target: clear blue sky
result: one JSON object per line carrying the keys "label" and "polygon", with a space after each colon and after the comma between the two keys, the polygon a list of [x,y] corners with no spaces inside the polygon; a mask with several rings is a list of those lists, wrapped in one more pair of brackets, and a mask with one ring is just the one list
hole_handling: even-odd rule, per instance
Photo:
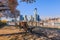
{"label": "clear blue sky", "polygon": [[31,15],[35,15],[33,14],[34,8],[37,8],[38,10],[38,14],[43,17],[45,18],[46,17],[60,17],[60,0],[36,0],[36,2],[32,4],[28,4],[23,2],[21,2],[18,0],[19,6],[18,4],[17,8],[21,13],[23,15],[29,15],[27,16]]}

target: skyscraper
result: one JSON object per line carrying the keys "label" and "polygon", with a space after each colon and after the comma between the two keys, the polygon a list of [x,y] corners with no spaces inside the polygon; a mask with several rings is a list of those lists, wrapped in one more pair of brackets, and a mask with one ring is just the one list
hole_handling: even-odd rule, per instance
{"label": "skyscraper", "polygon": [[27,15],[24,16],[24,21],[28,21]]}
{"label": "skyscraper", "polygon": [[34,11],[34,21],[40,21],[40,17],[37,13],[37,8],[35,8]]}
{"label": "skyscraper", "polygon": [[29,22],[30,21],[34,21],[34,19],[32,15],[31,14]]}
{"label": "skyscraper", "polygon": [[37,21],[40,21],[41,20],[39,15],[37,15]]}
{"label": "skyscraper", "polygon": [[20,15],[20,21],[23,21],[24,19],[23,15]]}

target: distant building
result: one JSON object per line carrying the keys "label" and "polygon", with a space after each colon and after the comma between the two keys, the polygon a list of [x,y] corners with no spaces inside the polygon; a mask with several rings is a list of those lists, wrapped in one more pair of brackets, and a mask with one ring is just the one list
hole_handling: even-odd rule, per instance
{"label": "distant building", "polygon": [[20,15],[20,21],[23,21],[24,19],[23,15]]}
{"label": "distant building", "polygon": [[44,27],[45,25],[50,26],[55,26],[53,27],[57,26],[60,26],[60,18],[50,18],[46,20],[44,20],[43,24],[44,22]]}
{"label": "distant building", "polygon": [[37,21],[40,21],[41,20],[39,15],[37,15],[37,19],[36,17]]}
{"label": "distant building", "polygon": [[37,13],[37,8],[35,8],[34,11],[34,21],[40,21],[41,20],[39,15]]}
{"label": "distant building", "polygon": [[28,21],[27,15],[24,16],[24,21]]}
{"label": "distant building", "polygon": [[34,21],[34,19],[32,15],[31,14],[29,22],[30,21]]}

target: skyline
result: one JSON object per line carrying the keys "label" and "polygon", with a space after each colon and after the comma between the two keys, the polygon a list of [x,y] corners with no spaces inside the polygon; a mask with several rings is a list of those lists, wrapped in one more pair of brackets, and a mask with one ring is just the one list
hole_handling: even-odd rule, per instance
{"label": "skyline", "polygon": [[39,16],[44,18],[49,17],[60,17],[59,14],[60,16],[60,10],[59,12],[60,8],[60,7],[59,3],[60,5],[60,0],[36,0],[36,2],[32,4],[28,4],[24,2],[21,2],[18,0],[19,6],[18,4],[17,8],[21,13],[22,15],[26,15],[30,16],[31,15],[35,15],[33,14],[34,8],[37,8],[38,12],[38,14],[41,15]]}

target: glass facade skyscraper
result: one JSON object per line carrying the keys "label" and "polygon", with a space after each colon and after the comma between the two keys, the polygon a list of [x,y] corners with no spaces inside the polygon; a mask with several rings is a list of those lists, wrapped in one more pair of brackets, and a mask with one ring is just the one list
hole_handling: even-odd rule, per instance
{"label": "glass facade skyscraper", "polygon": [[37,13],[37,8],[35,8],[34,11],[34,21],[40,21],[40,17]]}
{"label": "glass facade skyscraper", "polygon": [[27,15],[24,16],[24,21],[28,21]]}
{"label": "glass facade skyscraper", "polygon": [[23,15],[20,15],[20,21],[23,21],[24,19]]}

